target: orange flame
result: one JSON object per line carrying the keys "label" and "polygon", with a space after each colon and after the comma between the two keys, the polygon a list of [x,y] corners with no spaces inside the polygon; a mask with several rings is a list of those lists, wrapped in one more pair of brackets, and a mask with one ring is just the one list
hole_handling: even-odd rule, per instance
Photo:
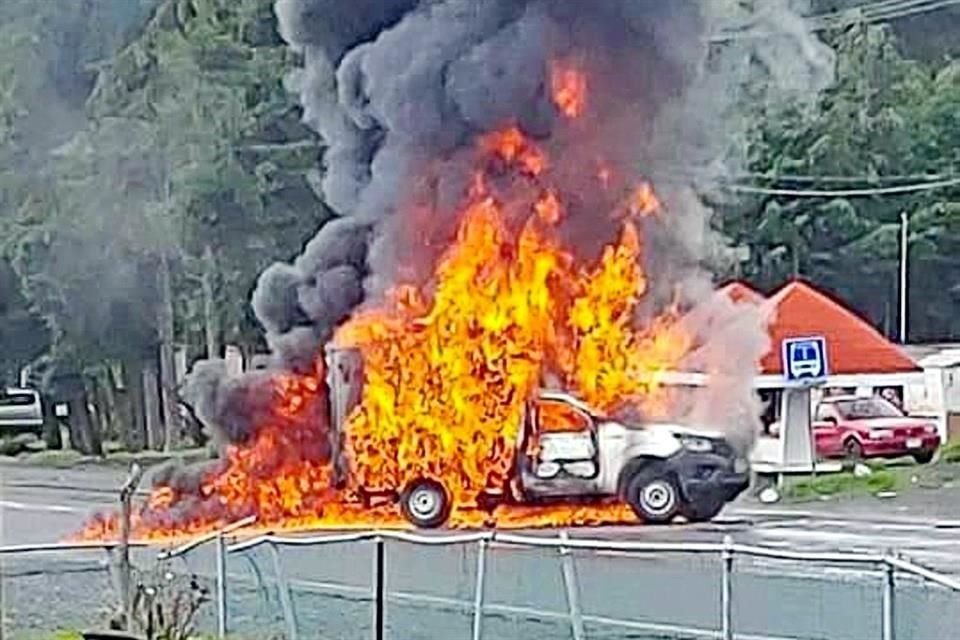
{"label": "orange flame", "polygon": [[644,182],[634,189],[630,197],[628,206],[630,214],[636,217],[647,216],[659,212],[661,208],[661,204],[652,187],[649,183]]}
{"label": "orange flame", "polygon": [[481,149],[510,166],[518,166],[522,173],[534,177],[539,176],[547,167],[546,156],[515,125],[487,135],[481,139]]}
{"label": "orange flame", "polygon": [[556,107],[567,117],[571,119],[579,118],[585,112],[586,106],[588,89],[587,76],[585,72],[570,61],[555,60],[550,65],[550,82],[553,101]]}
{"label": "orange flame", "polygon": [[[621,503],[540,507],[502,505],[489,512],[477,508],[482,493],[510,493],[515,452],[527,402],[547,380],[554,380],[603,412],[629,404],[657,413],[666,407],[659,376],[676,366],[691,346],[672,313],[640,325],[637,311],[649,284],[641,265],[644,245],[633,220],[661,209],[651,185],[644,183],[628,197],[618,233],[592,264],[578,259],[562,245],[559,232],[565,207],[559,186],[552,184],[547,154],[514,124],[478,139],[479,166],[467,188],[455,238],[439,258],[429,287],[402,283],[392,289],[379,307],[358,313],[336,331],[335,342],[361,350],[365,379],[359,404],[344,428],[347,487],[335,489],[324,421],[326,412],[322,370],[309,375],[284,374],[273,379],[274,400],[247,442],[230,445],[222,462],[204,476],[196,494],[159,486],[133,517],[135,538],[172,539],[208,531],[253,514],[262,528],[407,526],[392,502],[376,505],[363,498],[397,492],[412,480],[427,476],[445,484],[454,502],[451,526],[525,526],[593,524],[634,521],[633,512]],[[556,106],[571,119],[583,114],[586,103],[586,76],[573,65],[558,62],[551,65],[551,82]],[[95,517],[78,536],[87,539],[113,538],[119,529],[116,516]],[[502,194],[493,176],[509,171],[524,177]],[[607,186],[611,170],[603,164],[599,178]]]}
{"label": "orange flame", "polygon": [[[439,261],[434,290],[417,292],[415,305],[390,304],[355,317],[337,332],[337,343],[362,350],[366,378],[362,399],[347,428],[351,477],[358,487],[388,492],[424,476],[438,480],[450,489],[457,507],[452,521],[463,524],[475,521],[469,513],[482,493],[506,491],[526,402],[550,373],[600,410],[612,410],[627,402],[642,405],[655,400],[659,373],[674,366],[687,347],[680,332],[661,338],[673,324],[666,322],[647,331],[635,328],[635,311],[647,287],[640,263],[642,244],[633,222],[624,222],[619,240],[608,246],[595,267],[583,270],[538,221],[551,225],[558,223],[561,205],[557,193],[550,189],[535,199],[527,222],[514,232],[506,221],[506,204],[488,192],[477,198],[475,189],[463,213],[458,236]],[[522,133],[511,128],[482,140],[482,149],[516,163],[522,173]],[[537,523],[563,524],[564,516],[548,510],[538,512]],[[603,520],[609,511],[603,507],[585,519]],[[577,513],[590,514],[590,508],[583,507]],[[511,144],[490,144],[491,139]]]}

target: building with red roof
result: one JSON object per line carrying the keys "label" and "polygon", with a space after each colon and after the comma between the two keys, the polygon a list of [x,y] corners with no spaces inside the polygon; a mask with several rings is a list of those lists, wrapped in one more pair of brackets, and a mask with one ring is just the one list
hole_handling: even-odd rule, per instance
{"label": "building with red roof", "polygon": [[[847,393],[875,393],[889,388],[903,398],[908,387],[924,384],[924,371],[905,351],[888,340],[869,323],[837,299],[804,281],[797,280],[788,283],[767,297],[743,282],[731,282],[718,290],[717,295],[726,295],[735,303],[759,307],[766,319],[770,348],[760,361],[753,385],[764,403],[764,432],[756,442],[750,459],[755,469],[779,473],[808,471],[814,468],[811,417],[813,409],[828,389],[842,389]],[[785,339],[823,337],[826,342],[829,374],[821,388],[813,389],[789,385],[785,379],[782,346]],[[666,376],[665,382],[687,387],[701,387],[708,384],[709,375],[701,370],[695,373],[689,371]],[[816,469],[828,470],[839,469],[840,465],[816,463]]]}
{"label": "building with red roof", "polygon": [[773,349],[761,361],[761,373],[782,375],[784,371],[780,346],[784,339],[814,336],[826,337],[829,367],[832,375],[885,374],[907,374],[920,372],[921,368],[898,346],[890,342],[870,324],[858,316],[841,302],[809,284],[800,280],[787,283],[765,303],[771,305],[771,322],[768,329]]}
{"label": "building with red roof", "polygon": [[[869,323],[834,297],[802,280],[794,280],[783,286],[768,297],[742,281],[733,281],[718,289],[717,294],[727,296],[738,304],[759,305],[768,312],[770,348],[759,364],[756,387],[770,389],[784,387],[781,343],[784,339],[822,336],[826,339],[830,374],[825,386],[849,388],[903,386],[922,382],[922,369],[901,347],[889,341]],[[705,385],[703,374],[686,373],[677,375],[678,384]]]}
{"label": "building with red roof", "polygon": [[761,293],[743,281],[732,281],[720,288],[717,293],[727,296],[736,303],[742,303],[761,304],[768,299]]}

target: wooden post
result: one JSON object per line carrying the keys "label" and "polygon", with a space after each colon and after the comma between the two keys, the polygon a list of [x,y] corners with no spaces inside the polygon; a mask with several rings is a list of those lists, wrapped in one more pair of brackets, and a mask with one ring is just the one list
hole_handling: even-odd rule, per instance
{"label": "wooden post", "polygon": [[124,410],[122,418],[124,424],[121,435],[125,450],[132,452],[137,452],[143,450],[146,440],[144,398],[142,380],[142,362],[137,358],[130,358],[123,363],[123,388]]}
{"label": "wooden post", "polygon": [[143,364],[142,372],[143,404],[146,427],[147,445],[151,450],[162,451],[164,447],[165,435],[161,418],[160,403],[161,393],[158,378],[157,366],[155,358],[149,358]]}
{"label": "wooden post", "polygon": [[133,463],[130,473],[120,492],[121,512],[121,533],[118,550],[118,573],[121,607],[125,629],[131,632],[133,620],[131,584],[131,567],[129,555],[129,541],[131,530],[132,508],[132,499],[143,475],[143,470],[138,464]]}
{"label": "wooden post", "polygon": [[213,359],[221,357],[221,348],[219,340],[220,327],[216,304],[216,289],[215,285],[217,270],[216,258],[210,244],[204,247],[203,262],[202,285],[204,308],[204,323],[207,357]]}
{"label": "wooden post", "polygon": [[172,279],[169,256],[165,253],[160,256],[159,280],[160,298],[158,312],[158,329],[160,345],[160,371],[162,410],[166,426],[165,451],[172,451],[179,447],[181,423],[177,398],[174,347],[174,317]]}

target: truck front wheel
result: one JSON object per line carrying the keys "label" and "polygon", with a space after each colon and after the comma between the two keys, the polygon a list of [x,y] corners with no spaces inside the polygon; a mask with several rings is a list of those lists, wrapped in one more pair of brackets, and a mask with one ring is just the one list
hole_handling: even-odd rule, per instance
{"label": "truck front wheel", "polygon": [[680,512],[681,498],[679,488],[674,476],[660,465],[650,465],[639,470],[626,482],[624,497],[626,501],[643,521],[650,524],[667,524]]}
{"label": "truck front wheel", "polygon": [[419,528],[436,528],[445,523],[449,515],[451,506],[449,495],[441,484],[432,480],[422,479],[410,483],[401,494],[400,499],[401,510],[405,518]]}
{"label": "truck front wheel", "polygon": [[695,523],[708,522],[718,515],[725,505],[724,499],[713,497],[701,499],[697,501],[688,501],[681,506],[680,513],[691,523]]}

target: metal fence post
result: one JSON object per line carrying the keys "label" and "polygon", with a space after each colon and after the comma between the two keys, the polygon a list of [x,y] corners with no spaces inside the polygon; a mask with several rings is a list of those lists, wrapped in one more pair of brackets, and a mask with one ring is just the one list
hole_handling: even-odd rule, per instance
{"label": "metal fence post", "polygon": [[217,619],[218,639],[224,640],[227,633],[227,595],[226,572],[226,558],[227,554],[225,536],[222,530],[216,538],[217,599]]}
{"label": "metal fence post", "polygon": [[723,542],[724,547],[721,553],[722,565],[721,613],[722,618],[721,623],[722,636],[723,640],[734,640],[732,612],[732,576],[734,565],[734,557],[733,540],[730,535],[725,535]]}
{"label": "metal fence post", "polygon": [[895,640],[896,633],[895,628],[895,565],[885,558],[884,565],[884,586],[882,604],[882,636],[883,640]]}
{"label": "metal fence post", "polygon": [[[579,600],[579,594],[574,561],[571,551],[566,547],[561,546],[559,549],[561,557],[562,573],[565,587],[571,625],[573,640],[585,640],[586,636]],[[560,536],[561,540],[568,541],[570,537],[566,531],[561,531]]]}
{"label": "metal fence post", "polygon": [[478,550],[475,591],[474,606],[474,612],[472,632],[472,640],[481,640],[482,634],[483,610],[486,563],[486,555],[488,543],[485,539],[478,540]]}
{"label": "metal fence post", "polygon": [[283,611],[284,619],[287,629],[287,640],[298,640],[298,625],[291,591],[282,565],[282,561],[276,544],[272,542],[269,545],[274,566],[281,606]]}
{"label": "metal fence post", "polygon": [[132,570],[129,552],[129,546],[132,524],[132,502],[133,496],[143,476],[143,469],[135,462],[131,467],[128,477],[120,490],[121,515],[121,529],[118,550],[118,577],[122,615],[125,630],[132,631],[134,615],[133,609],[132,576]]}
{"label": "metal fence post", "polygon": [[373,640],[383,640],[384,636],[385,579],[385,543],[383,538],[379,536],[375,540],[375,548],[373,566],[373,627],[372,634]]}

